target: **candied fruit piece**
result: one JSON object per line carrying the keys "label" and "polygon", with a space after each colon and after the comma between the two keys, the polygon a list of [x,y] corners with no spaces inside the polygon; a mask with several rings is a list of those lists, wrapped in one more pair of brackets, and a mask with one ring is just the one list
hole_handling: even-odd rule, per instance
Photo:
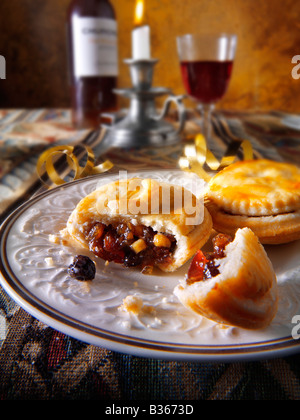
{"label": "candied fruit piece", "polygon": [[207,262],[207,260],[204,254],[201,250],[198,250],[193,259],[190,266],[187,277],[187,284],[191,284],[198,281],[202,281],[204,278],[204,274],[205,266]]}
{"label": "candied fruit piece", "polygon": [[171,242],[169,238],[166,235],[162,234],[156,234],[153,239],[153,242],[156,247],[161,247],[170,248],[171,246]]}
{"label": "candied fruit piece", "polygon": [[207,252],[205,253],[200,250],[198,250],[193,259],[190,266],[186,280],[189,285],[193,283],[210,279],[220,274],[216,260],[221,259],[225,257],[225,249],[228,244],[233,241],[229,235],[219,234],[212,239],[214,251],[212,252]]}
{"label": "candied fruit piece", "polygon": [[136,254],[140,253],[141,252],[147,248],[147,246],[146,242],[142,239],[138,239],[138,240],[134,242],[131,246],[131,247]]}
{"label": "candied fruit piece", "polygon": [[219,256],[223,257],[224,255],[224,251],[227,245],[231,242],[232,242],[232,237],[228,235],[224,234],[218,234],[212,239],[214,250],[214,254],[216,255],[216,259],[218,255]]}

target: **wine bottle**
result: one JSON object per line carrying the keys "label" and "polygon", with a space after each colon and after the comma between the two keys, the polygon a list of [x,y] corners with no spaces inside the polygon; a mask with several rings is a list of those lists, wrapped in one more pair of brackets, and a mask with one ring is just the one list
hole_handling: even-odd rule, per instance
{"label": "wine bottle", "polygon": [[118,67],[118,40],[116,14],[113,7],[108,0],[73,0],[70,5],[67,17],[69,64],[69,72],[71,88],[71,95],[72,117],[73,123],[76,128],[98,128],[101,123],[101,113],[115,111],[117,107],[117,98],[113,91],[117,87]]}

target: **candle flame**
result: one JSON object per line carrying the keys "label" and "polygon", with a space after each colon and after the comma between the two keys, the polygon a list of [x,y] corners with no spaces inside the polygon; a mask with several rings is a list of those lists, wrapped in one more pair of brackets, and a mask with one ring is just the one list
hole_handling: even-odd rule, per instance
{"label": "candle flame", "polygon": [[138,26],[142,25],[144,23],[145,11],[145,7],[144,0],[136,0],[135,14],[134,21],[135,25]]}

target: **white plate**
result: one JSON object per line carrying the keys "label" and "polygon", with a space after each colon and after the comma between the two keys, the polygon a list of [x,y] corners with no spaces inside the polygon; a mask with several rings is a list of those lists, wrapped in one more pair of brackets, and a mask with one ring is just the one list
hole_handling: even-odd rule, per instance
{"label": "white plate", "polygon": [[[67,268],[77,254],[83,250],[50,242],[49,237],[64,228],[69,215],[79,200],[100,185],[115,180],[118,175],[103,175],[69,183],[40,195],[22,206],[6,220],[1,229],[1,284],[16,302],[35,317],[55,329],[80,340],[115,351],[139,356],[175,360],[220,361],[249,360],[267,357],[277,357],[290,355],[300,351],[300,342],[292,337],[292,331],[299,332],[294,316],[300,314],[300,266],[299,261],[300,241],[286,245],[266,248],[278,276],[280,296],[278,313],[271,326],[264,330],[254,332],[232,327],[223,327],[191,312],[179,303],[173,293],[174,288],[187,271],[188,263],[174,274],[164,274],[157,272],[151,276],[146,276],[134,269],[127,269],[112,263],[106,266],[102,260],[97,260],[97,274],[95,280],[87,284],[68,278]],[[157,173],[142,171],[131,176],[150,177],[187,186],[191,185],[190,176],[178,171],[161,171]],[[143,311],[138,317],[120,310],[124,298],[129,295],[136,295],[142,298],[146,309],[152,307],[152,311]]]}
{"label": "white plate", "polygon": [[298,130],[300,130],[300,116],[298,115],[289,115],[282,118],[282,123],[286,126],[293,129]]}

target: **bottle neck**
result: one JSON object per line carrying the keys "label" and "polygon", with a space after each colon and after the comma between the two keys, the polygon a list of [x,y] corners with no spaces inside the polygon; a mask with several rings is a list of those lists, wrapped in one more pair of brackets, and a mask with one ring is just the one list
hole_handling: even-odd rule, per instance
{"label": "bottle neck", "polygon": [[73,0],[70,5],[69,10],[69,14],[68,12],[69,17],[73,16],[92,17],[104,17],[112,19],[116,19],[115,13],[114,9],[109,0]]}

